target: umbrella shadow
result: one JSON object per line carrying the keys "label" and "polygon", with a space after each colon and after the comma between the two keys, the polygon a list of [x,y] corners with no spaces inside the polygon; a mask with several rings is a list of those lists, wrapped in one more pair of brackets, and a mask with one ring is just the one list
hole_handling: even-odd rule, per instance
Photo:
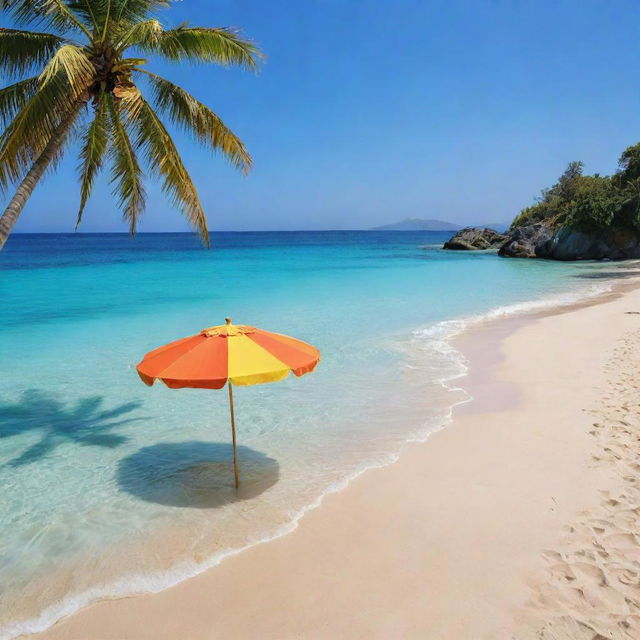
{"label": "umbrella shadow", "polygon": [[120,461],[117,470],[117,479],[120,489],[133,495],[142,500],[168,506],[208,509],[256,497],[277,482],[279,477],[279,465],[277,461],[258,451],[242,445],[237,447],[240,473],[240,485],[237,490],[234,485],[233,464],[233,446],[228,443],[215,443],[196,441],[175,443],[163,443],[145,447]]}
{"label": "umbrella shadow", "polygon": [[95,446],[114,448],[127,442],[127,437],[112,432],[115,428],[143,419],[139,418],[123,417],[141,406],[139,402],[124,403],[114,408],[104,409],[104,396],[89,396],[67,404],[60,401],[55,395],[36,389],[31,389],[24,392],[17,403],[0,405],[0,439],[6,438],[30,431],[40,432],[41,439],[7,464],[16,467],[33,463],[51,454],[60,444],[71,442],[84,446]]}

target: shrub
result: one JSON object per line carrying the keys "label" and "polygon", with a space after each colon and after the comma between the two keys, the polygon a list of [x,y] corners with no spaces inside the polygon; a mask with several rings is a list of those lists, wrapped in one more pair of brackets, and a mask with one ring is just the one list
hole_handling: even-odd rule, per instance
{"label": "shrub", "polygon": [[610,228],[625,229],[640,229],[640,143],[625,149],[618,162],[619,169],[613,176],[583,175],[583,162],[571,162],[556,184],[543,191],[536,204],[522,210],[512,223],[511,229],[536,223],[543,223],[552,228],[564,226],[591,232]]}

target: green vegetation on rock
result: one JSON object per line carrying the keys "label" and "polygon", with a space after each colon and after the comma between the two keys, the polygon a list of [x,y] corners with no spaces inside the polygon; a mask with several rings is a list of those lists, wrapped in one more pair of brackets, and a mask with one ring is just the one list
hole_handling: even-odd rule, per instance
{"label": "green vegetation on rock", "polygon": [[586,232],[595,232],[607,229],[627,229],[640,230],[640,143],[625,149],[618,162],[619,170],[613,176],[583,175],[583,162],[571,162],[556,184],[543,191],[537,203],[522,210],[512,223],[511,229],[538,223],[542,223],[554,229],[565,227]]}

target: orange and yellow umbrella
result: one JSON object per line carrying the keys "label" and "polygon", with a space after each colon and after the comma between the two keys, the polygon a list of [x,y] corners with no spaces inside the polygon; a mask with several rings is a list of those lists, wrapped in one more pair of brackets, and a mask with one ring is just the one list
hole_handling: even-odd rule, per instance
{"label": "orange and yellow umbrella", "polygon": [[147,353],[136,369],[143,382],[151,387],[157,378],[171,389],[187,388],[220,389],[228,384],[234,456],[234,471],[236,488],[238,485],[238,469],[232,385],[252,385],[282,380],[291,372],[298,377],[313,371],[320,359],[320,352],[314,347],[302,341],[283,335],[262,330],[249,326],[232,324],[228,317],[225,324],[204,329],[198,334],[178,340]]}

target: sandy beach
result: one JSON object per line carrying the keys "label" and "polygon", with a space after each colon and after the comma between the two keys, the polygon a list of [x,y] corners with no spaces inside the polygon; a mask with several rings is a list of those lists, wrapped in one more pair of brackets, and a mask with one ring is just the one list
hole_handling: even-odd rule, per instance
{"label": "sandy beach", "polygon": [[521,638],[640,638],[640,545],[637,537],[640,509],[637,479],[640,461],[637,364],[640,360],[640,291],[628,282],[618,293],[602,297],[599,302],[541,316],[489,322],[463,334],[456,344],[469,359],[470,373],[461,383],[476,400],[456,408],[453,422],[421,444],[408,445],[396,464],[367,472],[307,514],[293,533],[228,558],[219,566],[163,592],[103,602],[87,608],[34,638],[99,640],[201,638],[427,638],[434,640]]}
{"label": "sandy beach", "polygon": [[0,444],[0,640],[640,640],[640,138],[640,95],[630,77],[640,66],[640,49],[620,46],[636,40],[640,2],[287,2],[193,2],[174,0],[0,0]]}

